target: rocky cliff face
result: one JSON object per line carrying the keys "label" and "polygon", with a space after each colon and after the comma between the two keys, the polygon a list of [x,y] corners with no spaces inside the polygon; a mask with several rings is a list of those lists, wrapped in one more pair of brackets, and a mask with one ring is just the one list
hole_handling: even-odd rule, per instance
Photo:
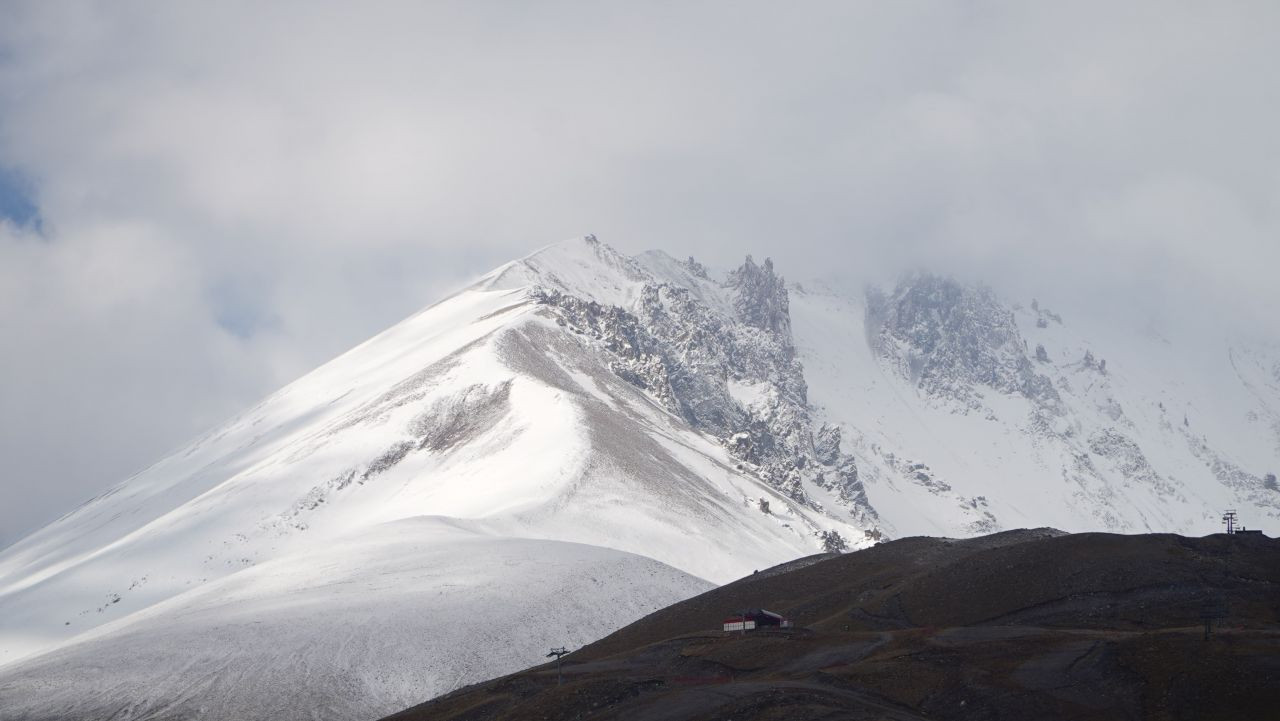
{"label": "rocky cliff face", "polygon": [[[649,393],[692,426],[716,438],[739,462],[739,470],[755,474],[799,503],[822,509],[811,488],[827,491],[870,529],[877,519],[866,498],[853,457],[841,452],[839,428],[813,429],[803,369],[795,357],[785,283],[768,260],[758,266],[750,257],[729,275],[727,282],[711,290],[731,299],[732,318],[696,298],[691,289],[655,279],[644,283],[632,308],[604,304],[549,288],[535,287],[531,296],[567,327],[591,338],[612,357],[610,366],[616,374]],[[692,259],[684,264],[699,277],[706,271]]]}
{"label": "rocky cliff face", "polygon": [[[562,282],[562,273],[533,288],[532,298],[561,325],[589,338],[616,375],[650,394],[665,408],[725,447],[740,472],[759,478],[803,506],[845,514],[871,537],[896,534],[917,515],[959,533],[991,532],[1037,512],[1036,488],[1063,500],[1053,502],[1092,526],[1120,531],[1186,529],[1205,508],[1239,500],[1267,509],[1280,502],[1280,494],[1265,491],[1261,474],[1246,472],[1188,427],[1164,423],[1155,437],[1137,397],[1090,346],[1064,348],[1070,330],[1062,315],[1032,301],[1030,310],[1005,302],[993,290],[923,273],[905,277],[892,290],[868,290],[862,304],[863,351],[894,378],[883,404],[921,405],[910,412],[974,418],[962,427],[946,421],[949,436],[930,430],[920,448],[902,441],[915,433],[910,427],[877,428],[883,420],[838,423],[824,410],[831,398],[814,399],[793,331],[793,293],[772,263],[747,257],[739,267],[719,276],[694,259],[679,261],[658,253],[632,260],[618,255],[609,266],[626,270],[614,281],[587,284]],[[862,384],[875,375],[824,350],[814,361],[828,364],[836,384]],[[1222,487],[1229,500],[1205,500],[1224,495],[1215,487],[1206,494],[1193,493],[1187,479],[1201,474]],[[1264,366],[1255,385],[1271,382],[1271,365]],[[909,397],[891,389],[899,383],[915,391]],[[889,503],[893,520],[886,518],[881,503]]]}
{"label": "rocky cliff face", "polygon": [[783,278],[775,274],[772,259],[766,259],[762,266],[757,266],[749,254],[743,265],[731,272],[729,278],[729,286],[734,290],[734,308],[739,319],[749,326],[770,332],[790,346],[791,336],[788,295]]}
{"label": "rocky cliff face", "polygon": [[[947,429],[947,434],[927,433],[929,442],[918,449],[903,448],[899,442],[874,444],[859,454],[864,474],[888,485],[902,481],[959,510],[981,511],[981,518],[966,520],[964,528],[975,532],[1005,527],[1013,505],[1035,504],[1036,513],[1045,513],[1044,499],[1036,499],[1031,489],[1062,496],[1061,507],[1106,530],[1131,531],[1213,529],[1220,506],[1248,506],[1253,519],[1280,518],[1280,494],[1267,490],[1261,467],[1248,471],[1223,448],[1252,449],[1232,436],[1254,433],[1263,444],[1280,402],[1280,391],[1271,382],[1271,359],[1265,351],[1225,347],[1241,386],[1221,377],[1169,375],[1169,342],[1158,336],[1117,371],[1091,339],[1080,335],[1063,316],[1032,300],[1029,309],[1002,300],[990,289],[924,273],[906,276],[892,289],[866,292],[864,330],[868,349],[877,366],[915,391],[904,398],[919,420]],[[1191,411],[1174,412],[1171,407],[1193,408],[1196,396],[1240,414],[1215,423],[1213,439],[1193,423]],[[986,469],[980,496],[956,481],[954,472],[975,460]],[[948,481],[916,469],[925,463],[946,470]],[[882,400],[896,405],[905,397],[891,394]],[[946,418],[977,416],[963,425]],[[1201,388],[1222,389],[1205,395]],[[892,435],[907,436],[899,426]]]}
{"label": "rocky cliff face", "polygon": [[1027,355],[1027,343],[1020,334],[1012,313],[989,288],[964,286],[954,280],[922,273],[903,280],[890,294],[874,290],[869,293],[867,308],[870,340],[882,356],[922,391],[932,396],[949,399],[972,411],[982,408],[982,388],[1023,395],[1048,411],[1059,411],[1060,397],[1049,378],[1038,373]]}

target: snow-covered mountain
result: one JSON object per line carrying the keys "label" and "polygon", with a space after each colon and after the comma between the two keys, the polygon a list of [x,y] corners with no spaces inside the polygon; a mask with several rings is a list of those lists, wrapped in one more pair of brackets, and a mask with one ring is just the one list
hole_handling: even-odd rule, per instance
{"label": "snow-covered mountain", "polygon": [[[279,709],[278,718],[311,717],[329,708],[371,718],[451,688],[529,665],[553,646],[581,644],[653,610],[709,587],[862,533],[857,526],[805,503],[799,486],[781,491],[745,466],[747,455],[774,472],[802,435],[736,455],[720,437],[692,425],[722,403],[715,427],[773,440],[727,393],[727,378],[704,379],[711,371],[664,369],[634,314],[587,298],[639,308],[649,299],[656,277],[642,265],[592,241],[559,244],[497,270],[475,285],[419,313],[286,387],[247,412],[0,553],[0,694],[5,718],[99,718],[127,707],[134,718],[198,713],[230,719],[247,707]],[[739,377],[761,396],[786,384],[799,379],[786,336],[733,322],[719,310],[704,309],[699,319],[740,340],[733,357],[706,360],[740,365]],[[220,681],[221,674],[273,670],[244,687]],[[803,395],[759,402],[764,408],[801,409]],[[281,708],[277,681],[293,678],[292,710]],[[704,347],[723,354],[720,338],[707,338]],[[692,391],[715,396],[700,406]]]}
{"label": "snow-covered mountain", "polygon": [[280,718],[375,716],[450,689],[538,662],[550,646],[582,644],[664,605],[758,569],[808,554],[917,533],[963,535],[1021,526],[1197,533],[1216,531],[1220,509],[1237,506],[1249,524],[1280,529],[1280,491],[1264,475],[1280,450],[1280,352],[1261,344],[1222,346],[1221,368],[1188,362],[1164,339],[1084,326],[1043,306],[1007,303],[991,291],[920,274],[884,290],[845,287],[836,282],[787,285],[767,260],[722,273],[655,251],[628,258],[590,237],[558,244],[510,263],[291,384],[254,408],[0,553],[0,706],[6,718],[180,717],[239,718],[256,708]]}
{"label": "snow-covered mountain", "polygon": [[1280,492],[1272,475],[1280,465],[1280,349],[1263,341],[1199,337],[1182,346],[1149,327],[1129,329],[1112,319],[1102,323],[1059,313],[1030,298],[1024,303],[1004,301],[988,288],[964,286],[946,278],[920,274],[902,279],[894,289],[853,293],[812,283],[791,293],[793,327],[813,400],[815,421],[840,427],[865,483],[869,503],[889,535],[958,535],[1044,525],[1077,531],[1212,533],[1221,530],[1221,512],[1236,507],[1249,525],[1273,534],[1280,529]]}

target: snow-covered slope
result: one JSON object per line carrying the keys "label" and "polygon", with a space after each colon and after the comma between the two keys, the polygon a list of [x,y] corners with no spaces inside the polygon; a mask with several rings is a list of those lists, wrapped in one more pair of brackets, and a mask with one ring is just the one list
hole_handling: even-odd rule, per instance
{"label": "snow-covered slope", "polygon": [[1280,355],[1274,347],[1198,336],[1182,346],[1149,330],[1054,311],[1038,304],[1006,303],[988,289],[967,287],[945,278],[917,274],[904,279],[891,292],[850,290],[833,284],[808,283],[791,294],[793,325],[818,419],[841,427],[858,462],[870,502],[889,534],[961,535],[1042,524],[1070,530],[1167,531],[1196,535],[1219,531],[1222,511],[1235,507],[1250,526],[1280,532],[1280,493],[1265,477],[1280,466]]}
{"label": "snow-covered slope", "polygon": [[546,646],[577,643],[635,619],[648,609],[794,557],[915,533],[965,535],[1018,526],[1210,533],[1222,508],[1237,507],[1249,525],[1280,530],[1280,493],[1263,476],[1280,446],[1280,352],[1262,344],[1223,345],[1221,355],[1180,353],[1166,341],[1003,300],[988,290],[917,275],[884,292],[813,283],[788,287],[768,260],[721,273],[653,251],[629,258],[590,237],[554,245],[501,268],[307,375],[233,420],[0,553],[0,702],[5,718],[104,717],[128,707],[136,718],[161,718],[203,707],[206,718],[241,718],[256,704],[278,718],[373,716],[441,691],[542,660]]}
{"label": "snow-covered slope", "polygon": [[[426,516],[468,520],[496,539],[553,539],[637,554],[672,567],[668,584],[645,584],[655,565],[618,562],[617,583],[632,589],[632,603],[586,610],[569,603],[546,608],[544,626],[608,631],[659,605],[761,568],[822,549],[824,536],[854,537],[858,529],[792,497],[748,470],[715,435],[699,430],[621,365],[627,360],[607,340],[568,326],[566,310],[549,302],[546,293],[577,290],[581,297],[637,298],[651,275],[600,243],[580,240],[554,246],[487,276],[473,287],[428,308],[281,390],[249,411],[0,553],[0,682],[6,702],[41,709],[25,692],[70,699],[80,693],[79,674],[114,637],[138,644],[161,638],[145,628],[157,604],[200,609],[205,623],[226,627],[246,622],[234,605],[219,604],[213,588],[238,588],[260,608],[270,608],[292,593],[263,568],[285,568],[299,557],[318,574],[349,557],[348,542],[398,520]],[[537,650],[489,637],[475,646],[476,661],[463,668],[424,666],[412,689],[444,690],[540,660]],[[392,614],[399,597],[380,593],[368,598],[367,616],[387,619],[386,634],[430,635],[442,619]],[[390,541],[362,543],[362,554],[407,572],[421,567],[409,545]],[[470,560],[507,589],[493,596],[520,605],[526,582],[491,557]],[[283,625],[277,633],[245,634],[233,653],[265,658],[283,651],[277,638],[294,633]],[[362,678],[371,670],[360,656],[322,656],[327,677]],[[166,690],[137,677],[97,704],[137,695],[164,704]],[[513,612],[497,602],[477,605],[466,628],[502,626]],[[391,697],[351,681],[368,694],[351,700],[366,716],[392,710]],[[332,587],[297,578],[318,607]],[[115,621],[113,635],[90,642],[92,630]],[[255,617],[262,624],[285,622],[278,615]],[[20,658],[54,649],[58,652],[17,664]],[[170,687],[184,699],[204,693]],[[767,352],[778,343],[752,337]],[[597,582],[583,574],[583,589]],[[636,374],[654,370],[638,362]]]}
{"label": "snow-covered slope", "polygon": [[468,524],[420,517],[379,525],[335,542],[335,547],[304,549],[217,580],[91,632],[78,644],[44,655],[0,678],[5,719],[127,718],[363,718],[415,704],[469,680],[522,669],[556,645],[582,646],[639,617],[709,587],[670,567],[639,556],[582,544],[498,537]]}

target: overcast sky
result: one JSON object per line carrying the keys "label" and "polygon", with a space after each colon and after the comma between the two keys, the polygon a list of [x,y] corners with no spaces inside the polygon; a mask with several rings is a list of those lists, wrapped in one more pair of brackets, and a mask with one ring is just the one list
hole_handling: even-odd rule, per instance
{"label": "overcast sky", "polygon": [[0,547],[45,523],[278,387],[493,266],[550,242],[590,232],[630,253],[653,247],[726,266],[745,254],[772,255],[787,276],[886,274],[920,264],[1008,288],[1182,307],[1265,326],[1280,303],[1280,42],[1280,2],[834,2],[768,3],[628,2],[289,3],[233,2],[0,2]]}

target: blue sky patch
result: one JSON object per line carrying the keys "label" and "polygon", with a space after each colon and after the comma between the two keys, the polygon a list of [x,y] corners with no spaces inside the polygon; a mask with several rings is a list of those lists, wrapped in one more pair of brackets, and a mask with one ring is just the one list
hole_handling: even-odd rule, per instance
{"label": "blue sky patch", "polygon": [[207,290],[207,296],[211,304],[215,320],[220,327],[240,339],[247,340],[262,330],[276,327],[278,320],[270,310],[265,290],[261,285],[243,277],[228,277],[213,283]]}
{"label": "blue sky patch", "polygon": [[34,200],[34,186],[25,176],[16,171],[0,166],[0,218],[6,219],[21,227],[29,227],[39,231],[41,224],[40,211]]}

